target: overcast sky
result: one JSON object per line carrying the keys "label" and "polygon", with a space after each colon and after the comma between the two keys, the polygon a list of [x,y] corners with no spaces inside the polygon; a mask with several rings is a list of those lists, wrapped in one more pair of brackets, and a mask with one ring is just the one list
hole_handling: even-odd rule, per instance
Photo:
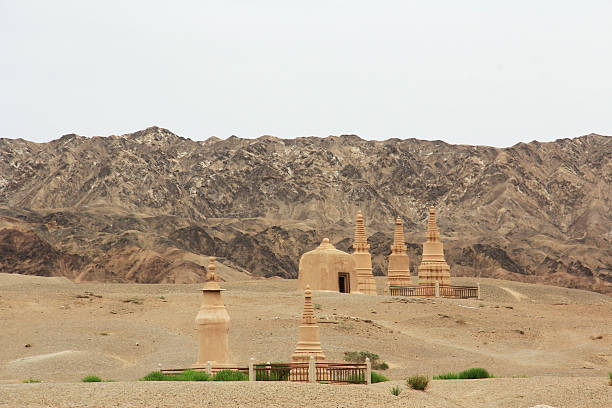
{"label": "overcast sky", "polygon": [[47,141],[71,132],[87,136],[129,133],[155,124],[198,141],[213,135],[223,138],[233,135],[252,138],[267,134],[283,137],[357,134],[366,139],[410,138],[439,139],[452,143],[510,146],[520,141],[546,141],[592,133],[612,135],[612,1],[329,1],[58,1],[0,0],[0,137]]}

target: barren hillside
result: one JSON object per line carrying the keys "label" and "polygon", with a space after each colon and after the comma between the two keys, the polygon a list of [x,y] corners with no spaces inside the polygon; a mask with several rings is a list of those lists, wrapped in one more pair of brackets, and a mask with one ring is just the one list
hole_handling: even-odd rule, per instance
{"label": "barren hillside", "polygon": [[154,127],[128,135],[103,137],[68,135],[48,143],[39,144],[21,140],[0,139],[0,272],[57,275],[84,280],[148,282],[192,282],[201,278],[203,264],[193,259],[215,254],[234,271],[248,270],[256,275],[296,277],[299,254],[311,249],[326,235],[342,249],[349,249],[356,210],[363,211],[374,257],[375,274],[385,273],[394,216],[403,217],[413,268],[419,264],[428,205],[437,205],[440,227],[452,275],[497,277],[596,290],[606,293],[612,292],[612,137],[592,135],[546,143],[523,143],[504,149],[480,146],[450,145],[440,141],[405,140],[367,141],[355,136],[285,139],[266,136],[253,140],[234,137],[197,142],[179,137],[164,129]]}

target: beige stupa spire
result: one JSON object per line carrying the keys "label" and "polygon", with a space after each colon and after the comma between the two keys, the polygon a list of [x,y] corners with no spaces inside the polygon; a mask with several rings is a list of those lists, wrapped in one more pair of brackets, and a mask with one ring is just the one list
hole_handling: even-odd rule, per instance
{"label": "beige stupa spire", "polygon": [[361,211],[359,211],[357,217],[355,232],[354,242],[353,246],[354,250],[353,256],[355,260],[359,293],[376,295],[376,284],[372,272],[372,267],[371,256],[369,252],[370,245],[367,242],[365,227],[363,217]]}
{"label": "beige stupa spire", "polygon": [[316,361],[321,361],[325,360],[325,356],[321,348],[320,337],[320,329],[316,323],[316,319],[312,302],[312,293],[309,286],[307,286],[304,295],[304,308],[301,322],[298,333],[298,342],[295,351],[292,356],[292,360],[295,362],[308,362],[311,354],[314,356]]}
{"label": "beige stupa spire", "polygon": [[450,269],[444,258],[443,244],[439,239],[440,235],[436,223],[436,215],[434,206],[431,206],[429,211],[428,228],[426,236],[427,240],[423,245],[423,254],[422,261],[418,269],[419,285],[434,285],[437,280],[441,286],[447,286],[451,284],[450,279]]}
{"label": "beige stupa spire", "polygon": [[198,353],[197,362],[192,366],[195,368],[204,368],[209,360],[215,366],[233,366],[229,354],[228,334],[230,326],[230,318],[221,298],[221,293],[224,289],[220,288],[215,270],[215,257],[210,257],[208,267],[207,280],[202,290],[203,294],[203,301],[195,320],[198,333]]}
{"label": "beige stupa spire", "polygon": [[412,283],[410,273],[410,263],[408,255],[406,253],[405,239],[403,229],[403,224],[401,218],[398,216],[395,222],[394,239],[391,248],[392,252],[389,256],[388,264],[387,283],[388,286],[410,286]]}

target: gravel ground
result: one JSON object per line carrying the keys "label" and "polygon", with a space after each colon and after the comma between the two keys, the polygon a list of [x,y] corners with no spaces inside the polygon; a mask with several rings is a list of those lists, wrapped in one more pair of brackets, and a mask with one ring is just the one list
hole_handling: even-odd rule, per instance
{"label": "gravel ground", "polygon": [[[608,386],[606,378],[598,377],[564,378],[537,377],[533,378],[507,378],[480,380],[457,380],[433,381],[427,391],[423,392],[408,389],[404,383],[398,381],[367,386],[353,385],[338,386],[319,384],[277,383],[221,382],[190,383],[178,382],[54,383],[30,384],[0,384],[0,407],[30,407],[34,408],[51,407],[57,408],[68,407],[123,407],[127,408],[152,407],[300,407],[308,405],[318,407],[419,407],[426,408],[465,407],[502,407],[507,408],[543,406],[578,408],[612,407],[612,387]],[[392,385],[400,385],[402,391],[399,396],[393,396],[390,391]]]}

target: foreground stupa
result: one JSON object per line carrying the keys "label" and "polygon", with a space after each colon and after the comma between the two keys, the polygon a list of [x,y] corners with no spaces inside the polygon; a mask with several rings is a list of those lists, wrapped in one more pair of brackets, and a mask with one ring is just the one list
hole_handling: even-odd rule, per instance
{"label": "foreground stupa", "polygon": [[330,242],[328,238],[324,238],[320,245],[315,249],[304,254],[300,258],[298,274],[298,290],[303,291],[308,287],[314,290],[319,290],[334,291],[344,293],[358,293],[358,280],[355,267],[355,259],[349,254],[335,248]]}
{"label": "foreground stupa", "polygon": [[403,229],[403,223],[400,217],[398,216],[395,222],[394,239],[391,249],[392,252],[389,256],[388,261],[387,286],[411,286],[412,284],[410,272],[410,262],[406,250],[405,239]]}
{"label": "foreground stupa", "polygon": [[198,333],[198,353],[197,362],[191,367],[196,368],[205,368],[209,360],[214,367],[235,366],[230,360],[229,352],[228,335],[230,325],[230,318],[221,297],[221,289],[217,282],[218,279],[215,272],[215,257],[210,257],[208,267],[207,280],[202,290],[203,294],[203,301],[195,320]]}
{"label": "foreground stupa", "polygon": [[308,362],[311,354],[313,355],[316,361],[325,361],[325,356],[322,350],[320,340],[320,329],[316,323],[316,319],[312,302],[312,293],[309,286],[307,286],[304,295],[304,307],[302,319],[298,332],[298,343],[292,357],[292,362]]}
{"label": "foreground stupa", "polygon": [[446,263],[443,251],[443,244],[439,239],[439,233],[436,222],[436,215],[434,206],[431,206],[429,212],[427,239],[423,246],[423,252],[422,261],[418,269],[418,281],[419,285],[431,286],[435,285],[436,281],[442,286],[450,286],[450,266]]}
{"label": "foreground stupa", "polygon": [[359,211],[357,217],[353,247],[355,252],[352,255],[355,260],[355,264],[357,276],[359,293],[360,292],[364,294],[376,295],[376,284],[373,276],[371,256],[369,252],[370,245],[367,242],[365,227],[363,217],[361,211]]}

